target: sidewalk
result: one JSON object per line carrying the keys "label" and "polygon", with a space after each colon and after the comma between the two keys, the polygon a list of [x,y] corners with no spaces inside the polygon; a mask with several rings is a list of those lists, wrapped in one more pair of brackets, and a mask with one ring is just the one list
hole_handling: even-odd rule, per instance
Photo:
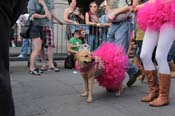
{"label": "sidewalk", "polygon": [[83,84],[83,80],[80,74],[72,74],[73,70],[63,69],[63,61],[57,61],[58,65],[61,67],[61,71],[56,73],[57,72],[48,72],[40,76],[35,76],[29,75],[27,71],[26,62],[11,62],[11,75],[13,91],[16,109],[16,116],[174,116],[175,112],[175,90],[174,92],[175,84],[175,79],[172,79],[171,92],[171,96],[170,94],[171,101],[169,106],[158,108],[149,107],[147,103],[143,103],[139,101],[142,96],[146,95],[147,89],[147,84],[139,81],[131,88],[126,87],[126,83],[128,78],[125,79],[124,86],[124,92],[121,96],[117,97],[111,93],[107,93],[101,86],[100,88],[96,82],[94,89],[94,102],[90,104],[86,103],[86,98],[80,97],[80,93]]}

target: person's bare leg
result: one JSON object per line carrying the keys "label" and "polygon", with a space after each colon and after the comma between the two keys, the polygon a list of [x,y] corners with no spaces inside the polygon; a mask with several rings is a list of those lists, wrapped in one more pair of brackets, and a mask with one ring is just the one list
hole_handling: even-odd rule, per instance
{"label": "person's bare leg", "polygon": [[40,51],[41,59],[42,66],[41,69],[44,70],[45,70],[47,66],[46,65],[46,55],[44,49],[45,48],[41,48],[41,53]]}
{"label": "person's bare leg", "polygon": [[32,40],[34,47],[34,48],[31,54],[30,61],[30,71],[33,71],[36,67],[35,66],[36,58],[38,55],[41,49],[41,44],[42,42],[40,38],[36,38],[32,39]]}
{"label": "person's bare leg", "polygon": [[54,52],[54,48],[49,46],[48,49],[48,61],[49,59],[48,64],[49,68],[55,68],[55,67],[53,63],[53,57],[54,53],[52,52]]}

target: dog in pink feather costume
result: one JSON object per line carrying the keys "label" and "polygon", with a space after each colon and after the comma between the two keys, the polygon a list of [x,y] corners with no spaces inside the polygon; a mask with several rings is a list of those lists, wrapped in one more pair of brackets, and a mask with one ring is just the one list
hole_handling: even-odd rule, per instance
{"label": "dog in pink feather costume", "polygon": [[84,86],[83,93],[80,95],[84,97],[86,96],[88,97],[87,100],[88,103],[92,102],[92,95],[94,79],[95,79],[98,81],[99,85],[107,89],[113,90],[117,92],[116,95],[120,95],[122,91],[122,84],[125,77],[125,73],[128,63],[128,58],[124,51],[123,47],[116,46],[115,44],[109,43],[103,43],[93,54],[89,51],[87,50],[83,50],[76,54],[76,69],[79,70],[84,80]]}
{"label": "dog in pink feather costume", "polygon": [[107,89],[116,90],[118,90],[120,88],[125,77],[125,74],[128,63],[128,58],[124,51],[123,47],[121,47],[111,43],[105,43],[97,49],[93,54],[94,56],[98,56],[99,57],[103,60],[103,64],[105,68],[104,69],[103,75],[100,76],[97,80],[99,83],[99,85]]}

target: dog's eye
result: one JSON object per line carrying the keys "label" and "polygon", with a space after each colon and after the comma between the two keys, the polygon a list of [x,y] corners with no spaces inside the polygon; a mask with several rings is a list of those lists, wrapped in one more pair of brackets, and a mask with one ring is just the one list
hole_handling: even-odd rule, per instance
{"label": "dog's eye", "polygon": [[88,57],[88,55],[83,56],[86,57]]}

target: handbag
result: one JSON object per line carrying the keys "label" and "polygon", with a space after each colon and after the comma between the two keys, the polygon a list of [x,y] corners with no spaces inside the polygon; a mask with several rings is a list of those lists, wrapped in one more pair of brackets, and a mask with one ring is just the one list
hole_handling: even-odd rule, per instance
{"label": "handbag", "polygon": [[20,36],[26,39],[30,38],[30,32],[32,25],[32,19],[31,21],[30,16],[22,28],[20,34]]}
{"label": "handbag", "polygon": [[75,67],[74,55],[68,55],[64,62],[64,68],[69,69],[71,69]]}

